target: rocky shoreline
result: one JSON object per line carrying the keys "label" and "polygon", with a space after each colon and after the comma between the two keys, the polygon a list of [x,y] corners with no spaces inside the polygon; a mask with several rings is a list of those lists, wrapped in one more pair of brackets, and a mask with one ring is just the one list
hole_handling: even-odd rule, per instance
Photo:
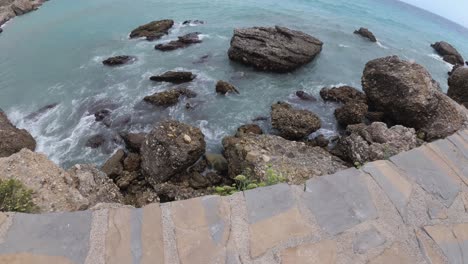
{"label": "rocky shoreline", "polygon": [[30,12],[38,9],[43,3],[48,0],[0,0],[0,33],[3,32],[2,26],[7,22],[17,16],[20,16]]}
{"label": "rocky shoreline", "polygon": [[[340,136],[328,140],[322,134],[310,139],[309,136],[320,129],[322,124],[319,116],[310,111],[296,108],[280,100],[271,106],[269,117],[260,118],[265,122],[270,122],[273,132],[267,135],[255,122],[239,127],[236,134],[222,139],[223,154],[207,153],[205,137],[199,128],[174,120],[160,120],[148,134],[117,131],[113,140],[121,142],[124,147],[114,152],[101,168],[90,165],[75,165],[66,172],[41,154],[35,152],[35,141],[28,133],[13,126],[4,113],[0,111],[0,179],[18,179],[33,191],[33,199],[42,212],[84,210],[105,203],[116,203],[140,207],[153,202],[167,202],[216,193],[216,187],[236,191],[271,183],[271,178],[293,184],[300,184],[311,178],[330,174],[354,166],[358,167],[368,162],[389,158],[397,154],[450,135],[468,126],[468,85],[468,69],[460,64],[464,60],[456,51],[444,49],[445,44],[433,44],[436,50],[456,65],[448,80],[449,88],[447,95],[442,92],[438,84],[423,66],[394,56],[374,59],[367,63],[362,74],[362,91],[350,86],[324,87],[320,92],[321,99],[339,104],[334,114],[340,127]],[[320,54],[324,43],[311,35],[283,27],[275,26],[235,29],[227,56],[232,61],[257,70],[278,73],[287,73],[315,60]],[[153,82],[167,82],[173,84],[173,88],[144,97],[141,103],[158,110],[180,103],[180,97],[194,98],[198,94],[182,85],[198,78],[194,73],[170,71],[150,78]],[[129,37],[153,41],[169,33],[175,21],[167,19],[142,25],[131,32]],[[155,45],[156,52],[169,52],[192,45],[203,45],[198,31],[178,37],[175,41]],[[236,96],[242,89],[220,79],[212,91],[222,96]],[[113,121],[109,119],[111,109],[105,107],[94,110],[95,121],[111,128]],[[131,55],[120,55],[103,61],[103,65],[116,67],[139,59]],[[107,139],[101,135],[93,135],[86,145],[94,149],[102,146]],[[299,99],[311,104],[319,100],[299,90],[296,94]],[[376,38],[369,30],[363,28],[355,32],[375,42]],[[38,115],[56,106],[52,105],[39,110]],[[187,110],[193,110],[194,106],[186,104]],[[32,174],[37,175],[33,180],[27,176]]]}

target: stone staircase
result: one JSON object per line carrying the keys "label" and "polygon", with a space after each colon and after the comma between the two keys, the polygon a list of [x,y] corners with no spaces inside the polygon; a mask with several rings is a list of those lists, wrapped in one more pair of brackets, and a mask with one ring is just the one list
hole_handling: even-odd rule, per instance
{"label": "stone staircase", "polygon": [[255,189],[227,197],[209,196],[163,204],[152,204],[140,209],[123,207],[70,213],[55,213],[38,215],[18,214],[0,214],[0,263],[30,264],[87,264],[96,263],[123,264],[172,263],[195,264],[224,263],[228,264],[263,263],[271,264],[386,263],[390,264],[403,263],[468,263],[468,130],[464,130],[449,137],[392,157],[388,160],[369,163],[359,169],[348,169],[335,174],[311,179],[305,185],[291,186],[284,184]]}

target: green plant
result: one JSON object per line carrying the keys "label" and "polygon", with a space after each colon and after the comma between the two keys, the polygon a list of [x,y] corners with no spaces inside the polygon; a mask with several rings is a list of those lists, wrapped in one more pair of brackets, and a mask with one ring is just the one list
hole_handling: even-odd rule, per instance
{"label": "green plant", "polygon": [[32,200],[32,195],[33,191],[26,188],[23,183],[17,180],[13,179],[6,180],[0,180],[0,211],[9,212],[14,212],[33,213],[38,211],[38,207],[34,203]]}
{"label": "green plant", "polygon": [[359,162],[357,160],[355,163],[354,161],[354,165],[356,169],[359,169],[364,165]]}

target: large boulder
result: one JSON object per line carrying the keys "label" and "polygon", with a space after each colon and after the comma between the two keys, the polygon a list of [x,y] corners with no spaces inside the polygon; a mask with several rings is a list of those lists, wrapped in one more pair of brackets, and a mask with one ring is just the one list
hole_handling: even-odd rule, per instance
{"label": "large boulder", "polygon": [[33,191],[32,197],[34,202],[39,208],[39,212],[69,211],[84,210],[99,203],[106,202],[113,202],[122,203],[122,197],[117,188],[107,176],[90,165],[79,165],[75,166],[67,172],[60,168],[46,157],[45,155],[33,152],[27,149],[23,150],[6,158],[0,158],[0,179],[15,179],[20,181],[29,189]]}
{"label": "large boulder", "polygon": [[339,124],[343,126],[354,124],[362,123],[366,117],[366,116],[368,109],[368,105],[364,103],[360,102],[349,102],[340,107],[335,110],[334,114]]}
{"label": "large boulder", "polygon": [[461,128],[466,121],[466,115],[461,107],[447,96],[441,92],[438,83],[434,80],[426,69],[417,63],[401,60],[396,55],[383,58],[376,59],[367,63],[363,73],[362,82],[363,89],[367,96],[369,106],[377,111],[384,112],[386,117],[390,118],[397,124],[414,128],[418,131],[425,133],[426,139],[431,140],[445,137],[455,132]]}
{"label": "large boulder", "polygon": [[329,88],[325,87],[320,90],[320,95],[324,101],[330,101],[344,103],[360,101],[365,103],[367,100],[366,95],[362,92],[353,87],[349,86],[343,86],[339,87],[335,87]]}
{"label": "large boulder", "polygon": [[234,34],[231,40],[231,45],[228,54],[230,59],[244,64],[253,66],[258,69],[266,71],[281,72],[289,72],[301,66],[310,62],[321,52],[323,43],[319,40],[305,33],[278,26],[273,27],[258,27],[238,29],[234,29]]}
{"label": "large boulder", "polygon": [[278,130],[280,135],[281,136],[287,139],[294,140],[298,140],[306,137],[312,133],[318,130],[321,126],[321,122],[319,117],[315,114],[307,110],[303,110],[295,109],[290,105],[283,102],[279,102],[271,106],[271,113],[272,127]]}
{"label": "large boulder", "polygon": [[362,28],[362,26],[359,30],[355,30],[354,33],[355,34],[357,34],[363,37],[368,39],[372,42],[377,42],[377,40],[373,33],[366,28]]}
{"label": "large boulder", "polygon": [[431,47],[435,49],[438,53],[438,54],[442,56],[444,60],[445,61],[451,64],[455,65],[457,64],[464,65],[464,60],[463,58],[457,50],[450,44],[446,42],[442,41],[441,42],[437,42],[433,44],[431,44]]}
{"label": "large boulder", "polygon": [[205,152],[206,145],[203,134],[200,129],[174,120],[160,122],[147,136],[141,147],[141,167],[147,181],[154,186],[161,183],[169,180],[174,176],[182,172],[196,162]]}
{"label": "large boulder", "polygon": [[174,21],[169,19],[164,19],[166,20],[153,21],[147,24],[140,26],[132,31],[130,34],[130,38],[139,38],[144,37],[148,40],[156,40],[167,34],[174,24]]}
{"label": "large boulder", "polygon": [[407,151],[420,145],[420,141],[417,137],[414,128],[408,128],[398,125],[388,128],[385,123],[375,122],[368,126],[361,124],[348,126],[347,131],[348,135],[341,137],[332,152],[334,154],[340,157],[344,160],[355,163],[363,164],[371,161],[387,159],[394,155],[404,151]]}
{"label": "large boulder", "polygon": [[347,164],[327,151],[319,147],[310,147],[302,142],[289,141],[280,137],[272,135],[263,135],[247,134],[241,137],[227,137],[223,139],[224,154],[228,162],[228,170],[229,176],[233,178],[240,174],[247,174],[254,179],[262,181],[265,180],[265,171],[270,167],[277,173],[286,176],[288,183],[299,184],[310,178],[323,175],[332,174],[340,170],[347,168]]}
{"label": "large boulder", "polygon": [[19,152],[22,148],[27,148],[34,151],[36,147],[36,142],[29,132],[24,129],[19,129],[14,126],[9,120],[5,113],[0,110],[0,157],[7,157],[13,154]]}
{"label": "large boulder", "polygon": [[464,67],[459,67],[453,72],[448,81],[449,88],[447,94],[452,99],[468,108],[468,68]]}

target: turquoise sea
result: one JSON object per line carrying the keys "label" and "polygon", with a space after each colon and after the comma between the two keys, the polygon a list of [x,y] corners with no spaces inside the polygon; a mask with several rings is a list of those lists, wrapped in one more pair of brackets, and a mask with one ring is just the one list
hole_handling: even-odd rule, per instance
{"label": "turquoise sea", "polygon": [[[447,72],[452,68],[434,53],[430,44],[441,39],[451,43],[468,58],[468,30],[437,16],[394,0],[255,0],[180,0],[176,1],[160,0],[79,0],[50,0],[37,11],[17,18],[7,24],[0,36],[0,107],[5,110],[16,125],[28,129],[37,140],[37,151],[46,153],[52,160],[66,167],[76,163],[102,163],[118,145],[118,141],[96,151],[84,146],[88,138],[96,133],[105,133],[110,140],[119,131],[149,131],[154,123],[165,118],[172,118],[198,126],[205,134],[209,151],[221,151],[221,138],[233,133],[238,126],[249,122],[253,117],[269,115],[270,104],[280,100],[288,101],[297,107],[309,109],[320,115],[324,127],[318,132],[333,136],[337,127],[332,113],[336,105],[329,103],[304,103],[294,97],[295,90],[304,90],[318,97],[319,90],[324,86],[349,85],[360,88],[360,80],[365,63],[371,59],[395,54],[424,65],[446,91]],[[324,41],[323,51],[314,62],[290,74],[272,74],[260,72],[229,61],[227,53],[233,29],[239,27],[280,25],[306,32]],[[150,76],[168,70],[189,70],[197,74],[198,78],[187,86],[199,94],[197,98],[191,99],[192,104],[197,104],[196,110],[186,111],[184,101],[165,110],[151,108],[140,103],[144,96],[170,88],[170,84],[157,84],[148,80]],[[129,31],[142,24],[165,18],[175,19],[176,25],[169,35],[155,42],[128,39]],[[203,43],[181,50],[165,52],[153,50],[155,44],[171,40],[182,34],[197,31],[203,33]],[[117,68],[104,67],[100,62],[107,57],[121,54],[138,56],[137,63]],[[237,86],[242,94],[223,97],[215,94],[215,84],[221,78]],[[112,108],[112,118],[116,120],[110,128],[94,121],[93,111],[103,107]],[[376,45],[352,33],[361,26],[370,28],[380,41]],[[23,117],[50,103],[60,104],[33,122]],[[182,22],[189,19],[205,20],[205,25],[182,26]],[[205,62],[198,61],[204,55],[209,55]],[[265,122],[263,128],[270,129]]]}

